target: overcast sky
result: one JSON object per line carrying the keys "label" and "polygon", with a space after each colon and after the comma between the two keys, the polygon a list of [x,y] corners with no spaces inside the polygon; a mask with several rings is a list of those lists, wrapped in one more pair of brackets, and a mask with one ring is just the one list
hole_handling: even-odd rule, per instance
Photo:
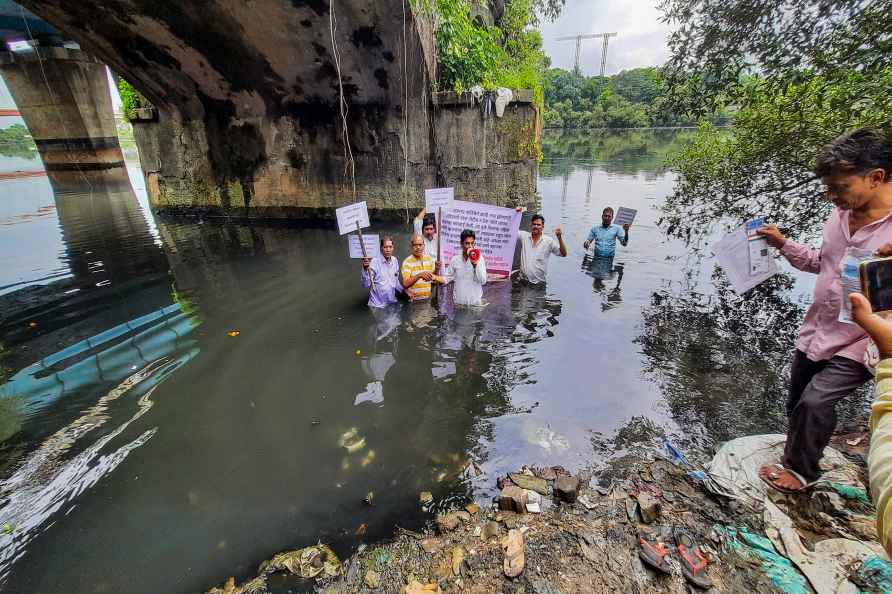
{"label": "overcast sky", "polygon": [[[622,70],[639,67],[661,65],[668,57],[666,38],[669,31],[668,26],[660,21],[661,13],[656,9],[657,0],[567,0],[561,15],[554,23],[546,22],[541,24],[544,51],[551,57],[552,66],[572,70],[575,56],[575,41],[554,41],[558,37],[607,32],[616,32],[618,36],[610,39],[607,60],[607,74],[614,74]],[[599,72],[602,39],[583,40],[581,60],[583,74],[590,76]]]}

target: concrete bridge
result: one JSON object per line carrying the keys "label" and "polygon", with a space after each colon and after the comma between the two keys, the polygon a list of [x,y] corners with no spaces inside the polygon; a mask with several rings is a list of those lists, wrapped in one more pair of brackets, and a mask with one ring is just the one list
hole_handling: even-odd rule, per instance
{"label": "concrete bridge", "polygon": [[[528,201],[534,196],[537,116],[528,92],[518,92],[505,117],[484,119],[467,98],[433,92],[438,67],[432,26],[425,17],[412,14],[408,0],[215,0],[169,3],[150,0],[21,0],[22,4],[87,53],[73,57],[70,50],[39,48],[37,66],[52,60],[97,58],[134,85],[155,107],[141,112],[133,126],[153,207],[190,210],[203,209],[247,216],[300,216],[310,209],[329,208],[365,198],[376,209],[401,209],[419,206],[423,188],[450,184],[466,199],[503,203]],[[12,77],[10,88],[27,84]],[[102,141],[86,148],[102,152]],[[104,138],[97,132],[86,134],[93,139]],[[28,121],[26,106],[18,106]]]}
{"label": "concrete bridge", "polygon": [[12,42],[28,42],[32,47],[22,52],[0,51],[0,71],[29,130],[48,171],[91,171],[123,165],[123,157],[119,148],[105,65],[69,43],[67,48],[65,35],[21,6],[8,0],[0,0],[0,40],[5,44]]}

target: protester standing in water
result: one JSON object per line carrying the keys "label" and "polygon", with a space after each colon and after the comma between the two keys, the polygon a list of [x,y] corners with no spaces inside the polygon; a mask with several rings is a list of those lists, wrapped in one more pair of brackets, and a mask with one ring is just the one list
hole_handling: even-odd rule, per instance
{"label": "protester standing in water", "polygon": [[606,207],[602,213],[602,223],[593,227],[590,232],[587,239],[584,243],[584,248],[587,250],[594,240],[594,255],[598,257],[612,257],[615,252],[615,245],[617,238],[624,247],[628,245],[630,225],[626,224],[621,227],[612,223],[614,216],[614,210],[610,207]]}
{"label": "protester standing in water", "polygon": [[839,321],[840,308],[843,304],[841,268],[848,247],[872,250],[879,256],[892,255],[892,182],[892,143],[882,131],[862,129],[841,136],[823,148],[817,159],[815,171],[826,188],[826,196],[835,206],[823,229],[823,241],[819,249],[813,249],[786,238],[775,225],[768,225],[758,230],[795,268],[818,275],[813,298],[800,330],[792,360],[788,399],[786,409],[789,425],[784,453],[780,463],[765,465],[760,470],[760,477],[775,489],[791,492],[801,491],[818,479],[821,473],[819,463],[836,427],[836,403],[851,394],[872,377],[867,359],[868,336],[857,325]]}
{"label": "protester standing in water", "polygon": [[466,229],[460,233],[461,253],[453,256],[447,268],[446,281],[454,283],[453,292],[453,302],[458,305],[482,305],[483,286],[486,282],[487,276],[485,260],[479,249],[475,247],[476,237],[474,230]]}
{"label": "protester standing in water", "polygon": [[416,216],[413,222],[414,233],[422,236],[424,243],[424,254],[431,257],[436,261],[438,257],[438,243],[439,241],[436,229],[436,220],[433,213],[428,214],[426,209],[422,209]]}
{"label": "protester standing in water", "polygon": [[393,257],[394,245],[392,237],[388,235],[382,235],[380,242],[380,254],[370,258],[363,258],[362,263],[363,269],[361,273],[362,286],[370,290],[368,303],[370,307],[380,308],[397,301],[397,292],[403,292],[403,286],[400,277],[399,265],[397,259]]}
{"label": "protester standing in water", "polygon": [[548,261],[551,255],[566,257],[567,252],[560,227],[554,229],[554,237],[543,234],[546,219],[540,214],[536,214],[531,218],[530,231],[518,230],[518,237],[521,249],[521,262],[520,273],[522,278],[532,284],[546,283]]}
{"label": "protester standing in water", "polygon": [[411,245],[412,253],[404,261],[401,268],[402,278],[402,285],[411,301],[425,300],[431,297],[431,282],[443,282],[443,278],[434,274],[435,264],[435,259],[425,253],[425,245],[423,237],[419,234],[414,234],[411,239]]}

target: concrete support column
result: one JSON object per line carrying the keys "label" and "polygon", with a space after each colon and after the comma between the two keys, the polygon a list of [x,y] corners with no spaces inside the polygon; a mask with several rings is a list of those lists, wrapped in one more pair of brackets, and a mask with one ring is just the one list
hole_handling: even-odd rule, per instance
{"label": "concrete support column", "polygon": [[37,47],[31,52],[0,52],[0,71],[21,114],[35,142],[47,171],[81,171],[100,170],[123,165],[123,158],[118,141],[105,65],[83,51],[59,47]]}

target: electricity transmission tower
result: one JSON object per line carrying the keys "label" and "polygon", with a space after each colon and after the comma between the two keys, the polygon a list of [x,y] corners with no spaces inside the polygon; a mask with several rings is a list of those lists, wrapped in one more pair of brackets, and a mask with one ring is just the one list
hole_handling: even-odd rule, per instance
{"label": "electricity transmission tower", "polygon": [[600,70],[600,76],[602,80],[606,72],[606,63],[609,38],[618,36],[616,32],[596,34],[572,36],[557,38],[557,41],[576,40],[575,62],[574,71],[577,75],[581,75],[580,62],[582,39],[591,39],[602,38],[602,48]]}

